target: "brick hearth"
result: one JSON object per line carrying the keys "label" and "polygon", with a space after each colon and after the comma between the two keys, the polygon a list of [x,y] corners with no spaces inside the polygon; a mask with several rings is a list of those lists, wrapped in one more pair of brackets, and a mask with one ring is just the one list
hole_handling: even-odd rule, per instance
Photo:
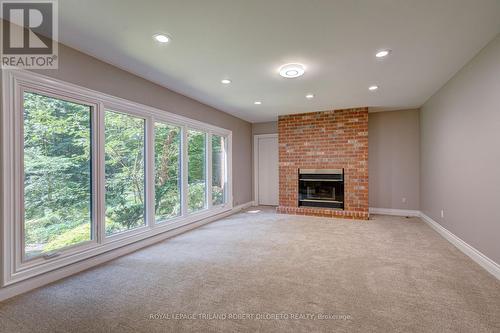
{"label": "brick hearth", "polygon": [[[279,146],[279,205],[277,209],[279,213],[333,217],[342,217],[362,219],[368,219],[368,108],[357,108],[281,116],[278,120]],[[344,184],[345,188],[345,210],[336,210],[332,209],[298,206],[298,168],[323,169],[339,169],[344,168],[345,176]]]}

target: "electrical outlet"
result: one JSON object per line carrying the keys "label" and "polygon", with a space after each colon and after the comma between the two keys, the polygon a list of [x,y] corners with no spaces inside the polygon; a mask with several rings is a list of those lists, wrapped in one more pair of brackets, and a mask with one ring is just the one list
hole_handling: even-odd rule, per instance
{"label": "electrical outlet", "polygon": [[444,210],[441,210],[441,218],[444,218]]}
{"label": "electrical outlet", "polygon": [[405,197],[402,198],[402,203],[406,204],[407,202],[407,198]]}

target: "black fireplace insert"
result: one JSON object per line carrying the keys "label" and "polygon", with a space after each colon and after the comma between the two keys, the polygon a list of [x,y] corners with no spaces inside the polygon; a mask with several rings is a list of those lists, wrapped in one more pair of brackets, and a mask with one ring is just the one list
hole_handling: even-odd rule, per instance
{"label": "black fireplace insert", "polygon": [[301,206],[317,207],[339,209],[344,210],[344,169],[299,169],[299,200],[298,205]]}

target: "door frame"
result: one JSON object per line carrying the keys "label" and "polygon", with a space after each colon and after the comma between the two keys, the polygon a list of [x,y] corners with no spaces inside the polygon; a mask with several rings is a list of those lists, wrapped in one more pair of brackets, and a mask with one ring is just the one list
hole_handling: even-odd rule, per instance
{"label": "door frame", "polygon": [[[259,172],[258,168],[259,162],[259,150],[258,148],[259,140],[265,138],[278,138],[278,133],[273,133],[275,134],[256,134],[254,135],[253,146],[253,158],[254,180],[254,205],[259,205]],[[279,148],[279,141],[278,143],[278,150]]]}

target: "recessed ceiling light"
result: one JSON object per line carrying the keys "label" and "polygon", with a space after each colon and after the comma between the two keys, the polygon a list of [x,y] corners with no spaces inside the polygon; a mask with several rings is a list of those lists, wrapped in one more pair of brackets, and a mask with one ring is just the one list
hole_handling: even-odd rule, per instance
{"label": "recessed ceiling light", "polygon": [[222,81],[221,79],[221,83],[226,85],[231,83],[232,81],[228,79],[223,79]]}
{"label": "recessed ceiling light", "polygon": [[377,85],[373,85],[368,88],[370,91],[376,91],[379,87]]}
{"label": "recessed ceiling light", "polygon": [[312,99],[316,96],[313,94],[307,94],[305,97],[308,99]]}
{"label": "recessed ceiling light", "polygon": [[383,58],[387,56],[391,53],[391,50],[387,49],[383,49],[385,50],[381,50],[377,52],[375,56],[378,58]]}
{"label": "recessed ceiling light", "polygon": [[256,105],[260,105],[263,103],[260,101],[255,101],[254,104]]}
{"label": "recessed ceiling light", "polygon": [[154,40],[155,40],[160,43],[167,43],[171,41],[171,37],[165,34],[159,33],[154,35],[153,36]]}
{"label": "recessed ceiling light", "polygon": [[301,64],[297,63],[289,63],[291,64],[286,64],[281,66],[279,69],[279,73],[282,77],[289,78],[295,78],[303,75],[305,71],[305,66]]}

